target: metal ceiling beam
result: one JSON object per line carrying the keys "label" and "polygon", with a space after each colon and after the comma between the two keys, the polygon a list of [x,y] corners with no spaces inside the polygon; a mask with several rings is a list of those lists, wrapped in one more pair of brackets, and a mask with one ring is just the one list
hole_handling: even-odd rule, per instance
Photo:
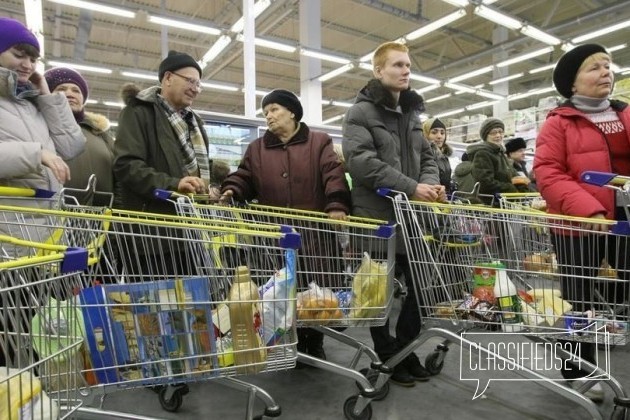
{"label": "metal ceiling beam", "polygon": [[80,9],[79,17],[77,27],[77,31],[74,46],[73,60],[80,62],[85,61],[86,50],[89,42],[93,19],[92,18],[92,12],[85,9]]}

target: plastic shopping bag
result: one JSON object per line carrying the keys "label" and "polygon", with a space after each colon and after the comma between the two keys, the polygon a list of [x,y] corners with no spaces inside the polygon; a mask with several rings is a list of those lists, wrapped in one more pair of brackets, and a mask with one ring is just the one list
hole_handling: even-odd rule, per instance
{"label": "plastic shopping bag", "polygon": [[352,287],[353,298],[350,312],[352,318],[369,318],[376,317],[383,311],[387,298],[387,264],[377,262],[371,259],[367,253],[364,253],[362,262],[354,277]]}

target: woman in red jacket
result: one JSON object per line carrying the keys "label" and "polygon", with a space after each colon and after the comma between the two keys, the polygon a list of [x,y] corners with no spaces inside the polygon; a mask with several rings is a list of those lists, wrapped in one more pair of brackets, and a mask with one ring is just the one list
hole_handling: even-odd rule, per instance
{"label": "woman in red jacket", "polygon": [[[586,184],[580,180],[581,172],[588,170],[611,172],[630,177],[630,109],[626,103],[610,99],[614,81],[610,56],[602,45],[586,44],[574,48],[561,57],[554,70],[553,78],[557,91],[568,100],[549,113],[537,139],[534,166],[538,188],[546,202],[549,213],[594,218],[593,223],[587,224],[588,233],[578,236],[556,231],[552,236],[562,278],[562,297],[571,302],[575,311],[590,311],[598,304],[593,292],[602,285],[594,282],[603,258],[616,268],[620,278],[628,280],[627,270],[630,266],[626,236],[595,233],[608,231],[609,225],[597,223],[597,219],[626,220],[626,213],[617,201],[613,190]],[[580,356],[591,363],[595,363],[596,344],[582,342]],[[575,367],[561,371],[563,375],[574,386],[576,379],[585,377],[589,372]],[[584,394],[600,403],[603,399],[602,387],[598,381]],[[625,290],[605,291],[604,296],[610,300],[627,298],[627,285]]]}
{"label": "woman in red jacket", "polygon": [[[343,167],[336,156],[331,138],[328,134],[310,129],[306,124],[300,121],[303,115],[303,109],[296,95],[287,90],[275,89],[262,99],[262,106],[268,129],[264,134],[249,145],[237,170],[226,178],[222,185],[223,197],[232,197],[240,201],[258,200],[260,204],[326,212],[332,219],[345,219],[350,210],[350,194]],[[336,235],[325,238],[306,236],[303,232],[301,256],[316,255],[317,259],[305,258],[300,262],[302,272],[321,273],[329,272],[334,268],[321,266],[325,260],[323,252],[331,253],[339,252]],[[298,350],[320,358],[325,359],[322,334],[310,328],[298,328]],[[298,276],[299,288],[305,288],[308,281],[315,281],[321,287],[326,279],[302,279]],[[327,264],[333,264],[338,258],[330,258]]]}

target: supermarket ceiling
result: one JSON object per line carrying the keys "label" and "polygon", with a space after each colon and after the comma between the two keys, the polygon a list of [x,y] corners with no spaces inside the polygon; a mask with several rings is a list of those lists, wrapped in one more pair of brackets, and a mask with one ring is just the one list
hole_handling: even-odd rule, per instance
{"label": "supermarket ceiling", "polygon": [[[535,106],[539,98],[550,95],[552,67],[568,43],[596,42],[614,49],[613,60],[618,67],[617,81],[630,75],[630,1],[600,0],[506,0],[491,1],[471,0],[307,0],[257,0],[256,5],[267,6],[255,18],[255,54],[256,90],[262,93],[278,87],[300,92],[301,79],[322,79],[322,118],[325,123],[337,124],[347,105],[371,76],[366,57],[379,43],[404,38],[410,50],[414,79],[411,87],[419,90],[426,100],[428,114],[437,115],[458,111],[457,116],[479,113],[491,114],[493,101],[508,98],[510,110]],[[243,0],[131,0],[86,2],[66,0],[41,0],[46,61],[79,64],[105,69],[107,73],[82,70],[90,85],[90,110],[105,114],[113,121],[117,120],[120,86],[133,81],[143,88],[154,84],[144,76],[155,77],[161,58],[169,49],[184,51],[205,62],[203,77],[206,86],[195,102],[195,109],[244,115],[244,51],[237,22],[243,15]],[[38,5],[39,0],[0,0],[0,14],[26,21],[25,3]],[[76,7],[81,3],[105,5],[129,12],[127,17]],[[307,8],[319,3],[320,23]],[[300,6],[312,22],[309,26],[301,18]],[[183,23],[200,25],[205,32],[190,29]],[[167,26],[159,18],[176,20],[175,24]],[[313,58],[319,52],[333,57]]]}

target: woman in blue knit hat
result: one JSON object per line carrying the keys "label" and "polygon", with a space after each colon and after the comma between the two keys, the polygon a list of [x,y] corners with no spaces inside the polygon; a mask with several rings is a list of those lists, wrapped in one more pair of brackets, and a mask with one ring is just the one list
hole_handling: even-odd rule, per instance
{"label": "woman in blue knit hat", "polygon": [[[0,16],[0,186],[36,188],[54,191],[59,191],[71,176],[69,168],[64,161],[76,157],[85,147],[85,138],[75,120],[65,97],[60,94],[51,94],[45,78],[34,69],[40,54],[40,46],[35,36],[19,21]],[[24,233],[4,223],[0,228],[3,232],[22,237]],[[7,204],[9,200],[4,199],[2,203]]]}

